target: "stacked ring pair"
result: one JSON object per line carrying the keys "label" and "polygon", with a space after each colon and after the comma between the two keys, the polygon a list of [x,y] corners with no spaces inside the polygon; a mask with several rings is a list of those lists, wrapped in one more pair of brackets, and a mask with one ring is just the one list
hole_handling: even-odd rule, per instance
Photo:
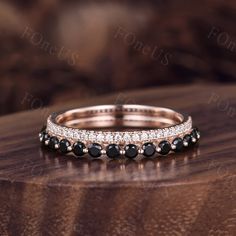
{"label": "stacked ring pair", "polygon": [[46,126],[39,134],[40,141],[51,149],[58,150],[63,153],[73,152],[76,156],[80,157],[87,153],[94,159],[106,154],[109,158],[118,158],[122,156],[129,158],[134,158],[140,154],[149,157],[157,154],[162,155],[166,155],[170,152],[179,152],[187,148],[192,146],[198,142],[200,138],[200,133],[197,128],[192,128],[192,118],[181,114],[170,109],[158,107],[138,105],[104,105],[100,106],[95,106],[54,113],[48,117]]}

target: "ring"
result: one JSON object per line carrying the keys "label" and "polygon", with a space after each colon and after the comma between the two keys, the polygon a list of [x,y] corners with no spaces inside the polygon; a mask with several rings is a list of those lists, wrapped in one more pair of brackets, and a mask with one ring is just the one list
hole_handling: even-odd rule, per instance
{"label": "ring", "polygon": [[66,153],[73,152],[76,157],[80,157],[87,153],[93,158],[97,158],[104,155],[114,159],[123,156],[130,158],[134,158],[140,154],[145,156],[150,157],[156,154],[161,155],[166,155],[171,152],[179,152],[187,148],[192,146],[198,142],[200,138],[200,133],[198,129],[192,127],[192,117],[181,114],[173,110],[165,108],[151,106],[137,105],[129,105],[107,105],[93,106],[75,109],[52,114],[48,117],[46,126],[40,131],[39,136],[40,142],[51,149],[58,150],[62,153]]}

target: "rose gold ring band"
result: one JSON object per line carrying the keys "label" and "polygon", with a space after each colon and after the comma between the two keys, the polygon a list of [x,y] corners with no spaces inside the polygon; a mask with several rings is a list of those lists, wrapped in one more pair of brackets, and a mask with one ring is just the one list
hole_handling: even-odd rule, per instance
{"label": "rose gold ring band", "polygon": [[81,108],[53,114],[48,118],[47,129],[49,133],[64,138],[68,138],[72,141],[75,141],[79,140],[84,142],[121,143],[125,143],[130,140],[134,143],[142,141],[150,141],[154,139],[170,137],[190,131],[192,127],[191,117],[184,116],[172,110],[165,108],[147,106],[137,105],[104,105],[100,106],[96,106]]}
{"label": "rose gold ring band", "polygon": [[[121,149],[129,144],[135,145],[139,147],[146,143],[151,143],[157,145],[164,140],[171,144],[176,138],[184,139],[185,135],[189,135],[193,132],[192,123],[192,118],[189,116],[181,114],[173,110],[165,108],[151,106],[127,104],[128,105],[104,105],[87,107],[54,113],[48,117],[47,121],[46,132],[49,137],[56,137],[58,142],[66,140],[71,144],[68,150],[72,150],[75,143],[81,142],[85,147],[85,152],[87,151],[87,147],[92,144],[99,144],[101,147],[101,153],[105,153],[106,147],[111,144],[117,144]],[[199,133],[195,133],[195,137],[191,137],[191,142],[196,142],[200,135]],[[44,139],[41,134],[41,140],[45,142],[46,145],[49,145],[50,140]],[[185,146],[190,145],[186,141],[182,140]],[[55,149],[59,148],[60,144],[55,143]]]}

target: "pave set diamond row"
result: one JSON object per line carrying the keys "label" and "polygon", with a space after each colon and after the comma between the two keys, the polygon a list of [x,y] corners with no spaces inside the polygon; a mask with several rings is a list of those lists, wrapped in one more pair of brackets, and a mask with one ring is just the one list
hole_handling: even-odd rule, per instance
{"label": "pave set diamond row", "polygon": [[128,158],[134,158],[140,154],[149,157],[156,155],[166,155],[170,152],[178,152],[197,143],[200,138],[200,133],[198,129],[192,127],[192,118],[181,114],[170,109],[166,108],[138,105],[103,105],[101,106],[85,107],[52,114],[48,117],[46,126],[39,134],[39,138],[41,143],[53,150],[58,150],[62,153],[66,154],[72,152],[78,157],[88,153],[91,157],[96,158],[106,154],[109,158],[118,158],[123,155]]}
{"label": "pave set diamond row", "polygon": [[120,144],[131,143],[138,144],[149,141],[152,142],[159,141],[163,139],[171,139],[177,136],[182,136],[187,133],[191,131],[192,127],[192,121],[191,117],[188,117],[187,121],[181,124],[161,129],[144,130],[140,131],[114,132],[96,131],[80,129],[70,128],[64,127],[53,123],[49,117],[47,123],[47,131],[50,135],[55,136],[61,139],[65,138],[69,139],[72,143],[79,141],[86,143],[96,142],[102,144],[110,144],[115,143]]}

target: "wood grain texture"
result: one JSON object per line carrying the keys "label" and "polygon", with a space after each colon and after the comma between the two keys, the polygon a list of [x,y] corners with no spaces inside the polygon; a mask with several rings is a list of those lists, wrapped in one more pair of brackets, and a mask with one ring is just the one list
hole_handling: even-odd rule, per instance
{"label": "wood grain texture", "polygon": [[[76,102],[55,107],[16,114],[0,118],[0,235],[89,235],[120,235],[124,236],[143,235],[232,235],[236,235],[236,145],[235,141],[236,135],[235,111],[236,107],[236,86],[205,86],[196,85],[176,88],[170,87],[116,94],[89,100]],[[85,158],[77,160],[41,149],[37,139],[37,134],[49,113],[55,110],[80,106],[99,104],[127,103],[131,100],[136,103],[162,106],[176,109],[191,114],[195,124],[200,128],[202,135],[200,146],[179,154],[172,154],[164,158],[146,159],[135,161],[124,161],[92,160]]]}

